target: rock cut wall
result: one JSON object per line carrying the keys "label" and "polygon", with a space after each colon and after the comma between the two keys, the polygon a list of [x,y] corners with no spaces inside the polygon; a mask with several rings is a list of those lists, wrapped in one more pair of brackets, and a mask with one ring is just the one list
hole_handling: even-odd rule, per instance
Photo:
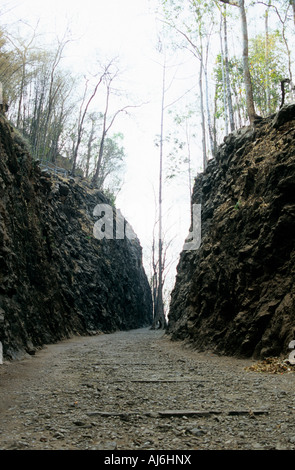
{"label": "rock cut wall", "polygon": [[287,354],[289,342],[295,337],[295,104],[285,107],[276,115],[256,123],[255,127],[246,127],[226,137],[215,158],[208,166],[207,170],[196,178],[192,200],[193,204],[202,204],[202,243],[197,251],[186,251],[181,254],[176,282],[171,301],[168,332],[173,340],[186,340],[199,350],[211,350],[220,354],[259,358]]}
{"label": "rock cut wall", "polygon": [[93,211],[97,204],[109,204],[101,192],[73,179],[53,178],[46,172],[42,172],[37,164],[31,158],[18,135],[5,118],[1,116],[0,121],[0,341],[3,345],[4,356],[12,359],[25,352],[32,354],[37,348],[70,336],[132,329],[150,325],[152,321],[152,305],[150,289],[142,263],[142,250],[138,240],[96,240],[93,235],[94,218]]}

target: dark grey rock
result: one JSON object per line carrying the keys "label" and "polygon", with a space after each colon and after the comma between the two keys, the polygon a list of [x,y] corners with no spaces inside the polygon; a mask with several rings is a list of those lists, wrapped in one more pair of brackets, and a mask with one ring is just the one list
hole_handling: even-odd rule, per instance
{"label": "dark grey rock", "polygon": [[294,269],[295,255],[294,241],[295,237],[295,176],[294,153],[295,132],[294,128],[295,108],[295,104],[282,108],[275,118],[277,125],[273,126],[273,118],[264,120],[254,129],[246,128],[227,137],[217,154],[217,159],[205,172],[196,178],[192,200],[192,204],[202,204],[202,242],[199,250],[183,251],[180,258],[175,286],[171,298],[168,333],[173,340],[184,340],[200,351],[210,350],[224,355],[259,358],[289,354],[288,345],[295,336],[295,273]]}
{"label": "dark grey rock", "polygon": [[20,158],[19,148],[15,143],[6,119],[1,116],[0,123],[1,156],[0,161],[0,274],[0,336],[6,358],[20,357],[21,352],[31,354],[44,345],[75,335],[86,335],[132,329],[150,325],[152,321],[152,304],[150,287],[142,263],[142,250],[139,240],[97,240],[93,234],[94,220],[93,211],[98,203],[108,203],[108,199],[100,192],[89,188],[74,179],[70,184],[62,178],[53,178],[38,167],[27,153],[27,158]]}
{"label": "dark grey rock", "polygon": [[288,104],[283,106],[275,116],[273,120],[273,124],[272,124],[275,129],[277,129],[283,125],[285,123],[295,119],[295,103],[290,103]]}

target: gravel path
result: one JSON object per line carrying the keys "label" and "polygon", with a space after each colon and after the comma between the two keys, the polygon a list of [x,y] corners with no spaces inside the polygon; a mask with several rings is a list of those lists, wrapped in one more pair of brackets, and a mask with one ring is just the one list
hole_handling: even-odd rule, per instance
{"label": "gravel path", "polygon": [[220,450],[295,450],[295,407],[294,394],[295,372],[276,375],[252,372],[244,369],[254,362],[194,352],[179,343],[172,343],[161,331],[142,330],[74,339],[46,347],[35,355],[14,363],[4,363],[0,368],[0,450]]}

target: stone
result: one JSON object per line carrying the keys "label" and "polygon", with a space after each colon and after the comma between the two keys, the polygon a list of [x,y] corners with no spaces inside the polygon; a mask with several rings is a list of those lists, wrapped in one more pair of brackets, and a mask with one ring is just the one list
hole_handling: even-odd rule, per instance
{"label": "stone", "polygon": [[115,441],[106,441],[102,442],[93,447],[92,446],[92,450],[105,450],[112,451],[117,449],[117,442]]}
{"label": "stone", "polygon": [[0,185],[0,251],[1,271],[0,324],[0,339],[4,347],[4,352],[9,360],[28,354],[33,355],[42,346],[76,335],[90,335],[144,327],[152,324],[152,299],[150,286],[143,266],[141,245],[137,238],[131,241],[126,237],[121,240],[96,240],[93,233],[95,221],[93,216],[94,208],[99,204],[110,204],[105,195],[76,179],[70,180],[57,175],[54,179],[49,172],[44,172],[28,153],[16,145],[11,129],[5,117],[0,116],[0,177],[4,183]]}
{"label": "stone", "polygon": [[207,433],[203,430],[199,428],[192,428],[194,429],[189,429],[188,432],[193,435],[197,437],[203,436],[203,435]]}
{"label": "stone", "polygon": [[283,106],[276,115],[273,121],[273,127],[276,129],[283,125],[283,124],[287,122],[295,119],[295,103],[290,103]]}
{"label": "stone", "polygon": [[206,170],[196,178],[192,198],[192,204],[202,204],[202,242],[200,248],[182,252],[177,269],[177,277],[170,301],[168,334],[172,340],[185,341],[199,351],[212,351],[216,353],[231,356],[262,358],[289,354],[288,346],[295,334],[295,278],[294,270],[295,250],[294,246],[295,232],[294,204],[295,172],[294,159],[295,143],[295,103],[284,107],[272,119],[263,119],[254,130],[251,126],[228,136],[217,153],[217,157]]}
{"label": "stone", "polygon": [[[142,450],[164,450],[172,452],[179,448],[186,452],[197,450],[248,450],[253,448],[274,449],[278,445],[295,451],[295,432],[293,402],[295,374],[277,375],[245,371],[245,365],[253,361],[208,354],[199,354],[191,348],[170,341],[163,332],[148,328],[138,330],[84,338],[76,338],[49,346],[31,359],[16,363],[7,362],[4,370],[0,370],[0,450],[6,450],[15,442],[27,442],[27,450]],[[93,383],[100,384],[102,391],[99,401],[93,398],[92,389],[84,386]],[[170,384],[160,381],[172,375],[182,374],[186,381],[182,384],[175,380]],[[68,408],[69,399],[78,399],[78,405],[73,408]],[[205,387],[200,389],[195,385],[196,374]],[[151,375],[160,379],[158,385],[148,380]],[[287,391],[279,399],[274,401],[278,390]],[[170,413],[162,415],[169,403]],[[130,382],[130,377],[145,380]],[[100,357],[98,369],[93,367]],[[187,361],[177,361],[181,357]],[[11,381],[12,376],[18,379]]]}

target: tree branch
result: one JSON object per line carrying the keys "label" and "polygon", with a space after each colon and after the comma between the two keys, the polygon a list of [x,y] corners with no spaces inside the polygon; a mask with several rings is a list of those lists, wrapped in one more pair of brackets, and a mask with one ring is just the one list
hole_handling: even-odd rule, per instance
{"label": "tree branch", "polygon": [[106,135],[112,126],[117,116],[121,113],[125,111],[130,108],[135,108],[143,106],[145,103],[137,105],[128,105],[119,110],[114,114],[112,119],[111,120],[109,125],[106,129]]}
{"label": "tree branch", "polygon": [[239,6],[239,3],[233,0],[218,0],[225,4],[227,4],[235,6]]}

